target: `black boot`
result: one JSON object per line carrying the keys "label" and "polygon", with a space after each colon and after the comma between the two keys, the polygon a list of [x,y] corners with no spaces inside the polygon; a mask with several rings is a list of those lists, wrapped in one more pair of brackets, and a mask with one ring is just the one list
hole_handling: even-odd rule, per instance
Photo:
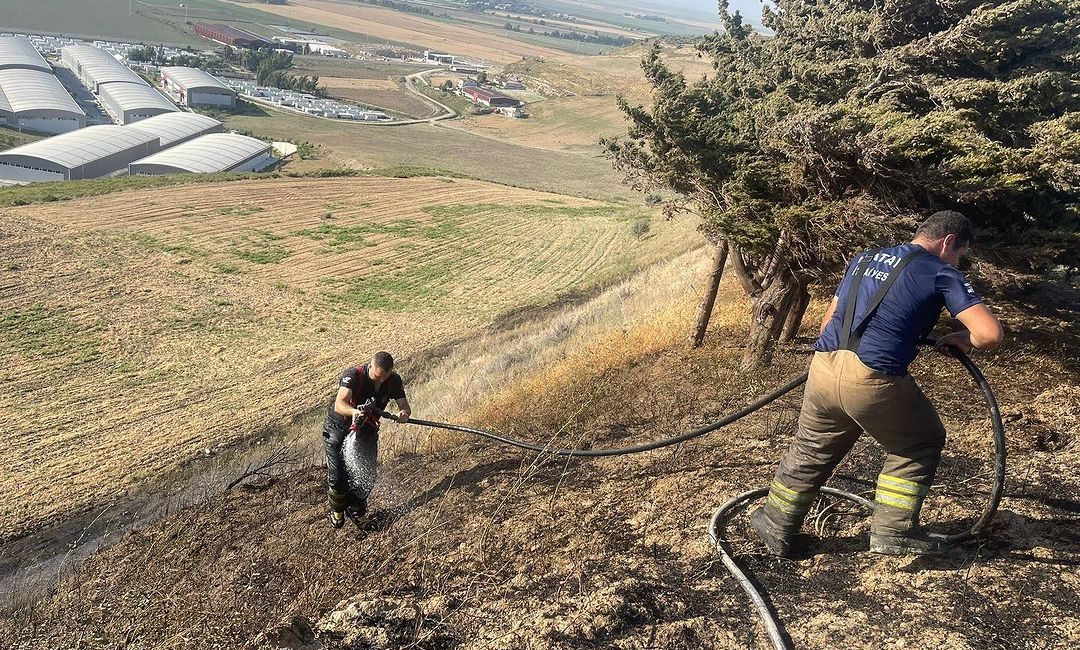
{"label": "black boot", "polygon": [[757,534],[765,543],[770,553],[776,556],[786,558],[790,557],[794,535],[787,532],[769,518],[763,506],[753,511],[750,516],[751,524]]}
{"label": "black boot", "polygon": [[949,547],[943,536],[926,532],[921,529],[914,529],[904,534],[879,534],[871,533],[869,550],[874,553],[885,555],[925,555],[929,556],[945,554]]}

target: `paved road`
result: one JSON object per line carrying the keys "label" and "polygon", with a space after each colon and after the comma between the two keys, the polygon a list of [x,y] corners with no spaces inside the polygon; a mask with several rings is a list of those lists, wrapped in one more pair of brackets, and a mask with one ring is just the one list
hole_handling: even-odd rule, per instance
{"label": "paved road", "polygon": [[103,111],[94,96],[81,82],[71,70],[54,63],[53,65],[56,77],[61,83],[73,96],[76,101],[87,115],[87,125],[104,124],[114,124],[113,120]]}

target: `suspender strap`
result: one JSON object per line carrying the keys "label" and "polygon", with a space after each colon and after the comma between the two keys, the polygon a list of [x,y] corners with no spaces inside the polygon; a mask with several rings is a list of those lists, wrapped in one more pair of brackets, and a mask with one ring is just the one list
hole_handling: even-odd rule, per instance
{"label": "suspender strap", "polygon": [[903,270],[910,262],[927,253],[922,247],[918,247],[900,259],[887,278],[878,289],[871,299],[868,309],[858,323],[853,326],[858,294],[865,274],[870,263],[878,251],[870,252],[863,255],[856,268],[855,275],[847,293],[845,309],[839,348],[857,352],[865,329],[886,295],[900,275]]}

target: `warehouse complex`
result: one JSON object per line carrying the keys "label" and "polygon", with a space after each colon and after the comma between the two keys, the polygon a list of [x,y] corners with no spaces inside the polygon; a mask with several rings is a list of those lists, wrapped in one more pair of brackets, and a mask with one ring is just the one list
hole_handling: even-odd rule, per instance
{"label": "warehouse complex", "polygon": [[156,89],[149,86],[130,83],[108,83],[101,86],[99,97],[100,103],[107,113],[117,122],[124,125],[139,121],[160,114],[178,111],[177,107]]}
{"label": "warehouse complex", "polygon": [[164,90],[180,103],[187,106],[223,106],[232,108],[235,104],[236,92],[205,71],[195,68],[174,66],[161,68],[161,79]]}
{"label": "warehouse complex", "polygon": [[87,179],[111,175],[126,170],[132,174],[200,173],[261,170],[273,164],[272,145],[250,137],[225,133],[220,122],[204,115],[182,112],[167,112],[141,120],[132,126],[101,125],[88,127],[0,152],[0,180],[34,182]]}
{"label": "warehouse complex", "polygon": [[182,112],[174,112],[159,115],[142,120],[136,125],[139,130],[153,134],[159,138],[160,149],[164,150],[174,146],[210,133],[222,133],[224,129],[222,123],[210,117],[201,114]]}
{"label": "warehouse complex", "polygon": [[100,94],[102,90],[101,85],[112,83],[127,83],[145,86],[149,85],[136,73],[105,50],[96,47],[84,45],[64,46],[61,51],[61,60],[64,65],[72,70],[82,83],[96,95]]}
{"label": "warehouse complex", "polygon": [[20,130],[29,130],[55,134],[69,132],[86,126],[86,117],[83,111],[53,74],[52,68],[36,50],[28,39],[13,37],[0,37],[0,125]]}
{"label": "warehouse complex", "polygon": [[271,145],[251,137],[228,133],[217,133],[203,136],[134,162],[129,167],[129,175],[152,175],[186,173],[242,172],[261,170],[274,162]]}
{"label": "warehouse complex", "polygon": [[0,179],[32,182],[72,180],[100,177],[126,167],[129,163],[159,151],[159,139],[153,134],[133,128],[113,125],[96,125],[27,144],[0,153]]}
{"label": "warehouse complex", "polygon": [[56,77],[52,66],[38,51],[33,40],[19,36],[0,36],[0,125],[57,135],[0,152],[0,182],[39,182],[88,179],[127,173],[147,175],[182,173],[239,172],[268,169],[276,162],[271,144],[249,137],[225,132],[221,122],[205,115],[181,110],[169,95],[184,105],[235,106],[237,92],[201,69],[177,66],[160,68],[164,93],[149,83],[123,62],[123,56],[94,46],[72,43],[58,49],[62,64],[97,98],[97,102],[118,125],[87,126],[88,118],[77,101]]}

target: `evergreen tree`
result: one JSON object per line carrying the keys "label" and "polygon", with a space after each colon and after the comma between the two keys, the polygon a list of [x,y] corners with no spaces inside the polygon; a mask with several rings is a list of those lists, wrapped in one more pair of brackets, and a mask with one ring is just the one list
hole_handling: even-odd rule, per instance
{"label": "evergreen tree", "polygon": [[762,23],[771,36],[754,32],[720,0],[723,32],[704,37],[697,47],[714,62],[714,73],[692,82],[664,64],[658,44],[643,59],[642,66],[654,92],[650,108],[619,102],[631,123],[627,138],[604,140],[608,153],[632,185],[644,191],[667,190],[676,197],[667,204],[668,213],[689,209],[703,216],[705,237],[729,250],[728,260],[752,300],[751,331],[743,366],[750,367],[769,360],[775,340],[794,335],[807,305],[809,285],[826,277],[832,282],[846,260],[859,250],[909,235],[917,220],[936,209],[957,209],[970,216],[985,236],[1075,262],[1078,256],[1080,165],[1080,0],[831,0],[780,0],[764,6]]}

